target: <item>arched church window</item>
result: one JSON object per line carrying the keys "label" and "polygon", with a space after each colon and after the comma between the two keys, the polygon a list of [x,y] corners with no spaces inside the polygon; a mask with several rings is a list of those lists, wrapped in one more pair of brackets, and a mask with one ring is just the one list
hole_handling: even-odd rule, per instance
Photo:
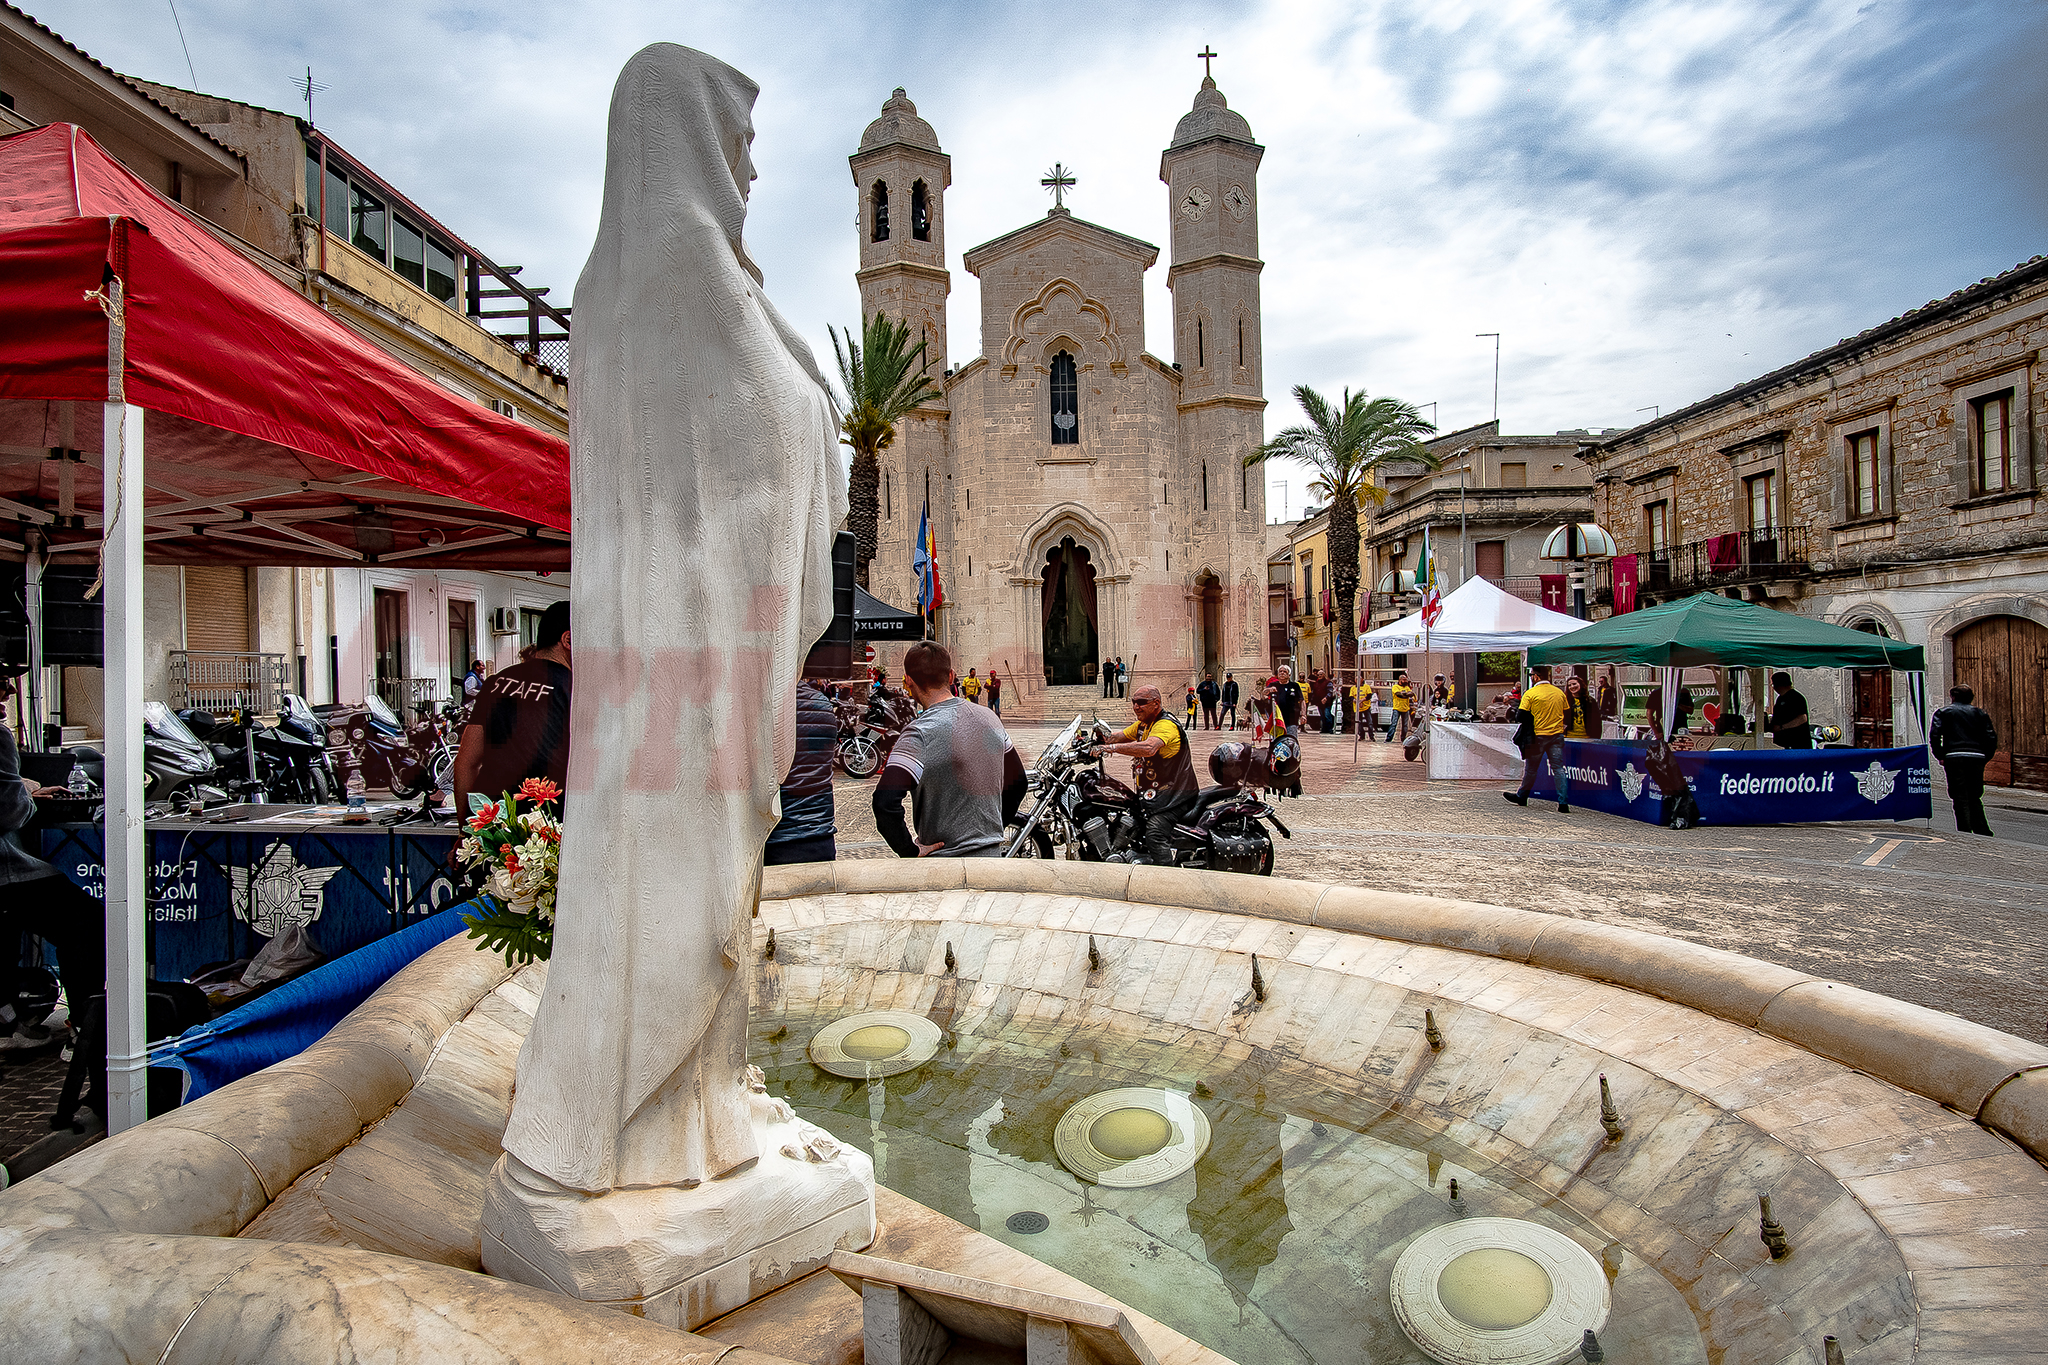
{"label": "arched church window", "polygon": [[1051,443],[1055,445],[1078,445],[1078,389],[1076,364],[1071,354],[1063,350],[1054,357],[1051,367],[1050,398],[1051,408]]}
{"label": "arched church window", "polygon": [[1245,363],[1244,346],[1244,333],[1243,320],[1240,316],[1237,322],[1237,363],[1239,367],[1243,367]]}
{"label": "arched church window", "polygon": [[888,191],[886,184],[878,180],[874,185],[871,192],[872,240],[876,242],[888,241],[890,237]]}
{"label": "arched church window", "polygon": [[1204,328],[1202,320],[1197,318],[1197,363],[1198,369],[1205,367],[1205,353]]}
{"label": "arched church window", "polygon": [[1209,511],[1209,479],[1206,461],[1203,461],[1201,470],[1202,490],[1202,508],[1204,512]]}
{"label": "arched church window", "polygon": [[918,241],[929,241],[931,237],[931,230],[928,195],[925,183],[920,180],[913,183],[911,207],[913,238]]}

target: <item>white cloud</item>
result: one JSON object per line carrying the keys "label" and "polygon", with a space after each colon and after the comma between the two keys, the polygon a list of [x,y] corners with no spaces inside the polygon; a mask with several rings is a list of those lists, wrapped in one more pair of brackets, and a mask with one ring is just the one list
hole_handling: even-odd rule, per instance
{"label": "white cloud", "polygon": [[[679,40],[718,54],[762,83],[750,241],[779,306],[826,355],[825,325],[856,320],[854,190],[845,159],[892,86],[904,84],[953,157],[951,359],[968,359],[980,341],[975,280],[958,267],[960,252],[1045,212],[1039,176],[1056,159],[1078,170],[1077,214],[1164,245],[1168,215],[1157,159],[1201,78],[1194,51],[1215,44],[1219,84],[1268,149],[1259,177],[1270,430],[1296,420],[1290,386],[1359,387],[1430,404],[1446,429],[1487,417],[1493,385],[1491,330],[1503,333],[1500,406],[1509,430],[1626,425],[1725,388],[2044,249],[2042,64],[2024,60],[2048,35],[2043,7],[1821,0],[1648,0],[1644,4],[1541,0],[1179,7],[803,5],[600,3],[375,11],[286,0],[185,0],[180,9],[203,89],[290,109],[292,76],[314,65],[323,128],[480,248],[567,296],[595,225],[609,87],[624,59],[648,40]],[[35,0],[36,17],[115,67],[176,85],[189,80],[163,0]],[[1164,262],[1146,292],[1148,349],[1172,358]]]}

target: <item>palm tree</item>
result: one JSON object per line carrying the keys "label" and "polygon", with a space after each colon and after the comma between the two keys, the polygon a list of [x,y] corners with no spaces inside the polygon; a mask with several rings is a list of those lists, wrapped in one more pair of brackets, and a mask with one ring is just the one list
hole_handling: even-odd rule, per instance
{"label": "palm tree", "polygon": [[908,323],[895,321],[879,311],[865,321],[860,342],[828,326],[848,402],[841,424],[843,442],[854,450],[849,482],[849,528],[856,537],[856,579],[863,588],[869,587],[869,566],[878,549],[880,452],[894,443],[896,424],[915,407],[941,395],[930,383],[923,340],[912,347]]}
{"label": "palm tree", "polygon": [[1387,397],[1368,400],[1366,393],[1347,390],[1336,407],[1308,385],[1297,385],[1292,392],[1309,418],[1309,425],[1288,428],[1243,458],[1247,468],[1279,455],[1305,463],[1315,476],[1308,493],[1328,498],[1330,571],[1340,629],[1341,669],[1349,677],[1356,668],[1357,640],[1355,605],[1359,579],[1359,510],[1362,503],[1383,504],[1388,492],[1376,480],[1377,469],[1389,460],[1413,461],[1433,470],[1442,462],[1421,444],[1421,438],[1437,430],[1412,405]]}

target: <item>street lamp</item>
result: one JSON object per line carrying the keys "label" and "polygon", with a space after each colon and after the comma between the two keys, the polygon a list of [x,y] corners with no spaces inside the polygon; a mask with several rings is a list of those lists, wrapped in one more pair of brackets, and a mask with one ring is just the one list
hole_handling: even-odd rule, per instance
{"label": "street lamp", "polygon": [[1611,559],[1619,552],[1612,535],[1595,522],[1561,524],[1546,537],[1540,556],[1544,561],[1561,561],[1568,565],[1569,586],[1572,593],[1572,616],[1582,620],[1589,619],[1586,595],[1586,560]]}

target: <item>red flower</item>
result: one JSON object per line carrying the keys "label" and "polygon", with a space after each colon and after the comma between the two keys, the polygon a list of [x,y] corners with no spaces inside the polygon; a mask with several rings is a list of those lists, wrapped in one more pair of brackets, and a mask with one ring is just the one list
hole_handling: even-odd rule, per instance
{"label": "red flower", "polygon": [[539,805],[557,800],[561,795],[561,788],[550,779],[544,778],[527,778],[522,783],[517,794],[519,800],[535,805]]}
{"label": "red flower", "polygon": [[490,803],[477,810],[468,823],[468,828],[474,831],[481,831],[497,821],[500,815],[498,803]]}
{"label": "red flower", "polygon": [[520,863],[516,852],[508,850],[505,855],[505,869],[509,876],[517,876],[520,871]]}

